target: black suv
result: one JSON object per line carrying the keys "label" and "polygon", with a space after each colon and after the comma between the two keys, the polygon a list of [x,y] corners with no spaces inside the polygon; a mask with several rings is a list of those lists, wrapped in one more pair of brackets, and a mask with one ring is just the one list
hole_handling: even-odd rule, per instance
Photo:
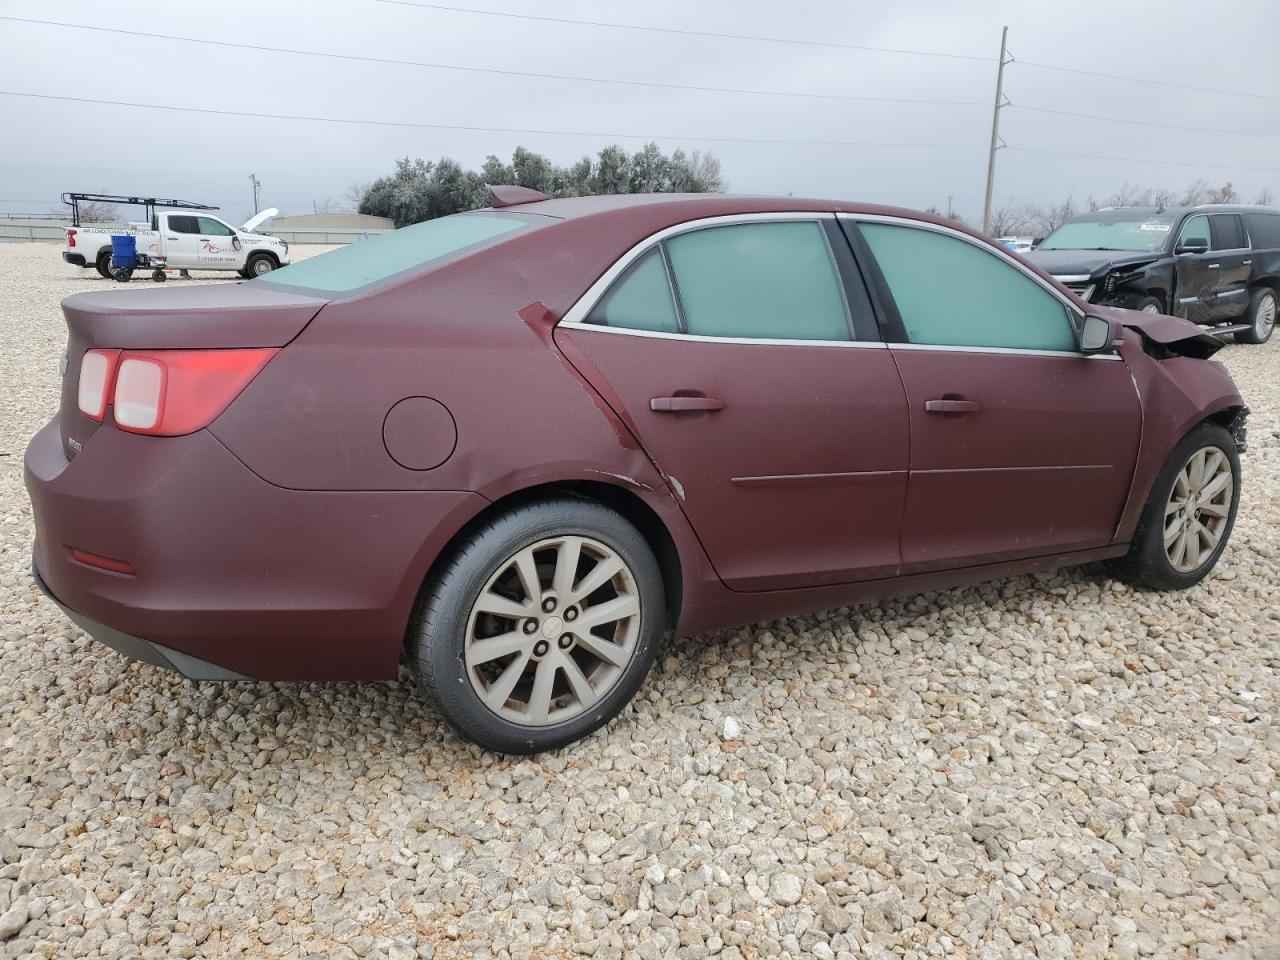
{"label": "black suv", "polygon": [[1211,204],[1188,208],[1113,208],[1094,211],[1067,221],[1025,257],[1090,302],[1179,316],[1203,325],[1216,334],[1232,333],[1245,342],[1262,343],[1270,338],[1275,325],[1280,284],[1280,210],[1267,207]]}

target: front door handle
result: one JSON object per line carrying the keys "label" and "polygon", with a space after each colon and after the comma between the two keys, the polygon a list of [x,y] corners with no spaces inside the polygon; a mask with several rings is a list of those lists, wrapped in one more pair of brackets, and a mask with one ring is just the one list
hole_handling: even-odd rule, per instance
{"label": "front door handle", "polygon": [[950,414],[963,414],[977,412],[980,408],[980,404],[974,401],[958,399],[934,399],[925,402],[925,409],[927,413]]}
{"label": "front door handle", "polygon": [[1215,270],[1220,268],[1220,263],[1213,263],[1208,265],[1207,269]]}
{"label": "front door handle", "polygon": [[700,396],[667,396],[651,398],[649,406],[652,412],[669,413],[716,411],[723,409],[724,404],[717,399]]}

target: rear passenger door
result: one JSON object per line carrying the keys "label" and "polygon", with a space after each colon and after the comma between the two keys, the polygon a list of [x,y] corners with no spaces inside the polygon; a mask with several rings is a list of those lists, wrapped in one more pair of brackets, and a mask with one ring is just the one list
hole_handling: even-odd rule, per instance
{"label": "rear passenger door", "polygon": [[1217,276],[1213,281],[1213,298],[1207,311],[1210,319],[1219,320],[1238,317],[1247,311],[1249,304],[1249,283],[1252,267],[1252,254],[1242,217],[1238,214],[1226,213],[1209,215],[1212,240],[1212,256],[1207,264],[1208,272]]}
{"label": "rear passenger door", "polygon": [[162,248],[167,260],[168,266],[178,268],[191,268],[197,265],[199,241],[199,230],[198,219],[195,215],[173,214],[164,214],[161,218],[161,234]]}
{"label": "rear passenger door", "polygon": [[908,442],[907,410],[901,380],[876,327],[870,304],[837,221],[830,214],[760,214],[698,221],[658,233],[625,256],[573,307],[556,329],[555,342],[586,358],[581,371],[628,424],[667,480],[721,579],[732,589],[748,591],[811,586],[890,576],[899,568],[899,529],[906,489]]}

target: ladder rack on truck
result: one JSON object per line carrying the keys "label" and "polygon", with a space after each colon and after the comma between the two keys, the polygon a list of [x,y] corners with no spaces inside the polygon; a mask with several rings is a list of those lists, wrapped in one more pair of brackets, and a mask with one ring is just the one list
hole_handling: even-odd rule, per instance
{"label": "ladder rack on truck", "polygon": [[80,227],[80,218],[79,203],[84,202],[93,202],[144,206],[146,210],[146,218],[148,222],[153,222],[156,207],[196,210],[218,210],[218,206],[202,204],[197,202],[163,198],[64,192],[61,196],[62,202],[72,207],[72,226]]}

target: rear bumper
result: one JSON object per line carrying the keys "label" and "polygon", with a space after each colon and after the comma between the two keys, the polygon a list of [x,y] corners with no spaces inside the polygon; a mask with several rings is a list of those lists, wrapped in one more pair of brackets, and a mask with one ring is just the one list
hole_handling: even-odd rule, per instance
{"label": "rear bumper", "polygon": [[[488,502],[477,494],[462,492],[309,491],[280,488],[255,475],[208,431],[172,438],[142,437],[104,425],[88,437],[81,451],[69,462],[63,451],[56,418],[33,438],[26,452],[25,477],[37,533],[32,562],[41,585],[88,633],[131,656],[174,668],[189,676],[278,680],[374,680],[395,678],[412,607],[430,564],[461,525]],[[135,575],[106,571],[72,559],[71,548],[132,564]]]}
{"label": "rear bumper", "polygon": [[171,670],[193,680],[243,680],[252,678],[122,632],[81,614],[61,602],[50,590],[33,562],[33,574],[37,587],[74,623],[94,639],[129,658]]}
{"label": "rear bumper", "polygon": [[65,262],[76,266],[85,267],[86,263],[84,255],[79,253],[75,253],[68,251],[63,251],[62,256]]}

